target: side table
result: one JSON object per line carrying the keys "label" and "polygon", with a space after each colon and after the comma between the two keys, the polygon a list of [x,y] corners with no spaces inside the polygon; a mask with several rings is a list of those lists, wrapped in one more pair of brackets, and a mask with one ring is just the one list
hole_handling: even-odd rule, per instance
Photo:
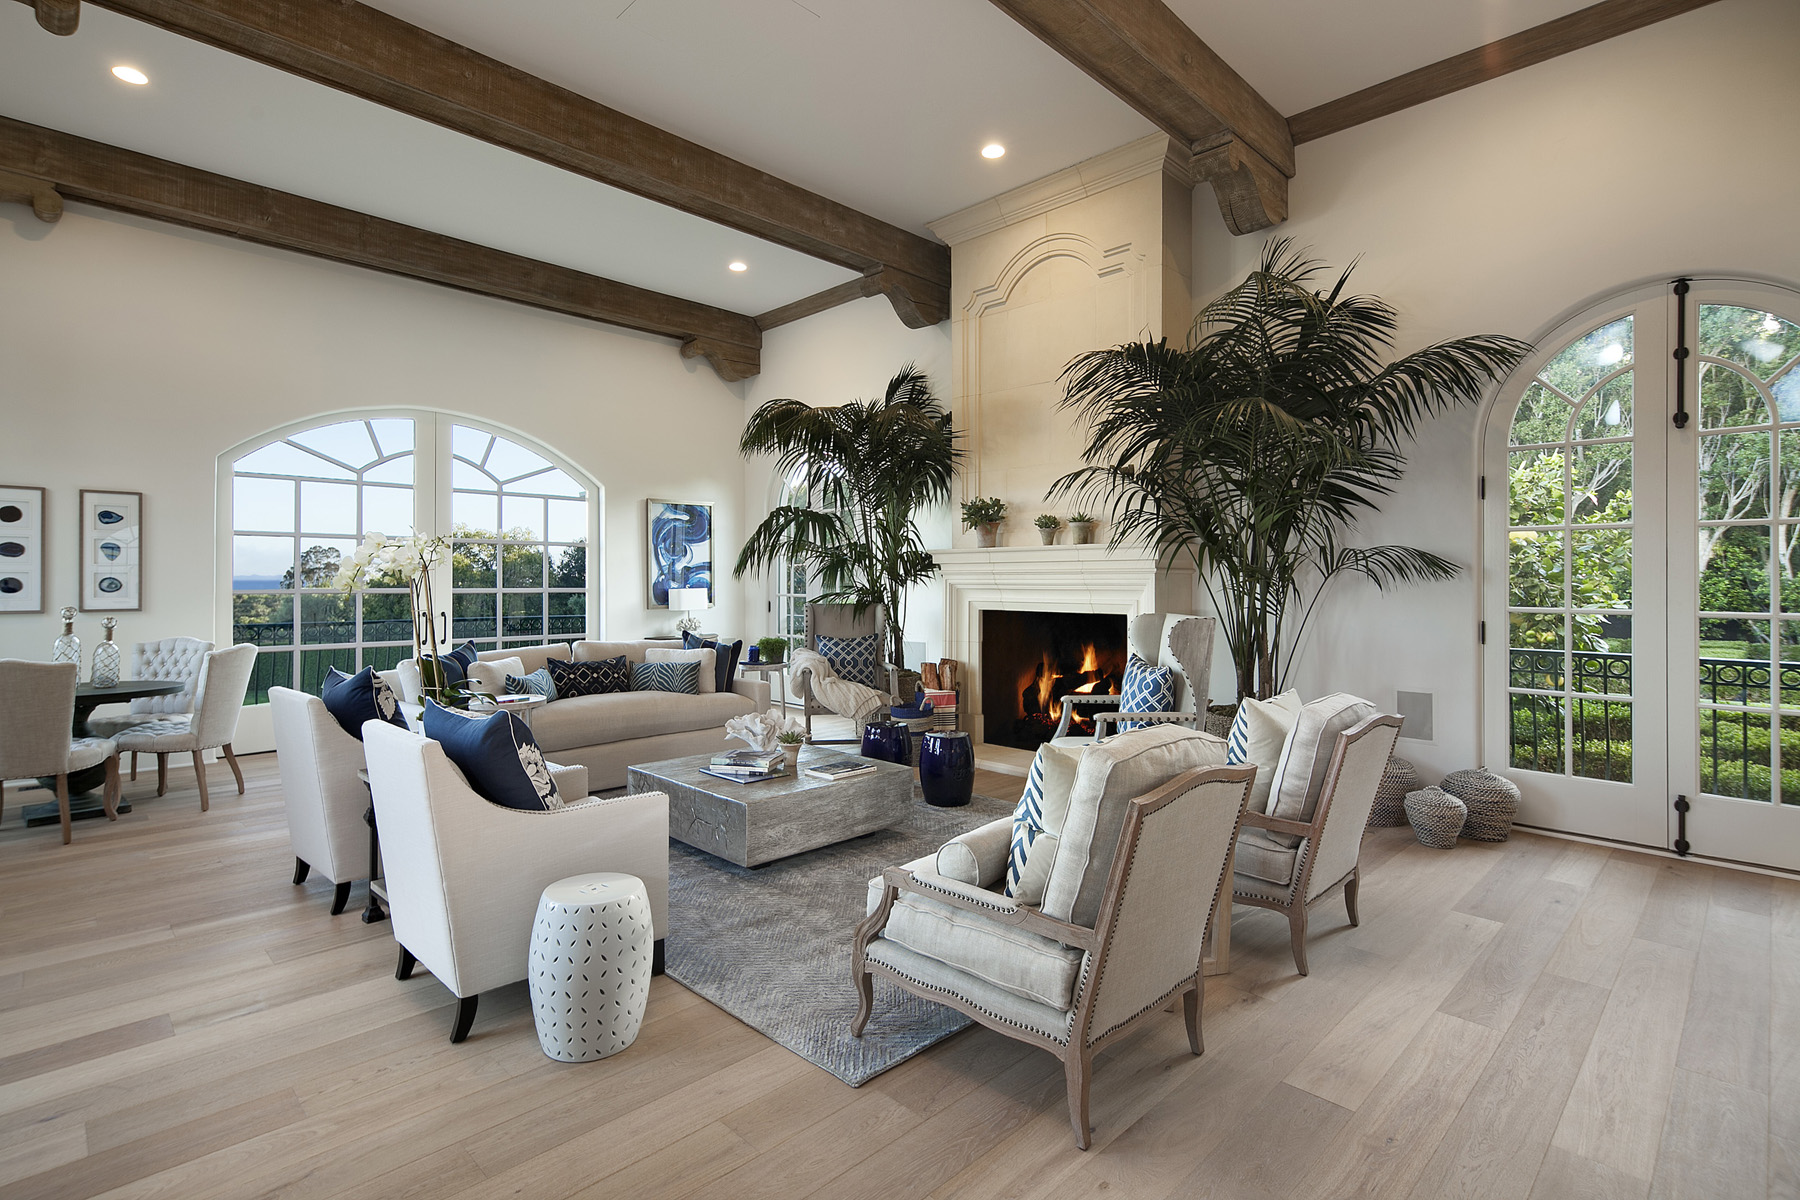
{"label": "side table", "polygon": [[533,928],[528,979],[536,1027],[543,1053],[557,1061],[584,1062],[607,1057],[630,1046],[640,1031],[648,995],[652,963],[653,930],[650,905],[644,884],[635,876],[606,872],[565,878],[548,886],[541,895]]}
{"label": "side table", "polygon": [[788,698],[786,676],[788,661],[778,662],[761,662],[753,663],[741,661],[739,665],[740,674],[746,676],[755,675],[767,681],[769,675],[773,674],[777,676],[777,690],[771,694],[781,697],[775,702],[785,711],[788,706]]}

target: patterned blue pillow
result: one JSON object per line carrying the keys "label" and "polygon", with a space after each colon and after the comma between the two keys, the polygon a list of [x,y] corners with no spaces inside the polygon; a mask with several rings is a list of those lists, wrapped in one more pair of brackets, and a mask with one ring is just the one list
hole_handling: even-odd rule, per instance
{"label": "patterned blue pillow", "polygon": [[549,673],[557,698],[566,698],[632,691],[630,664],[625,655],[609,659],[571,662],[567,660],[547,659],[546,669]]}
{"label": "patterned blue pillow", "polygon": [[321,698],[328,711],[345,731],[360,741],[363,737],[362,726],[368,720],[379,719],[403,728],[407,727],[404,717],[399,713],[396,698],[388,684],[369,666],[354,675],[347,675],[333,667],[329,669],[321,690]]}
{"label": "patterned blue pillow", "polygon": [[698,675],[701,663],[695,661],[682,662],[649,662],[633,665],[631,691],[657,691],[698,696]]}
{"label": "patterned blue pillow", "polygon": [[1241,765],[1249,761],[1248,752],[1248,706],[1240,704],[1228,733],[1226,751],[1226,765]]}
{"label": "patterned blue pillow", "polygon": [[478,660],[478,651],[472,641],[466,641],[463,645],[439,657],[424,655],[418,660],[426,683],[430,684],[430,666],[435,663],[443,669],[443,686],[464,682],[466,678],[468,668]]}
{"label": "patterned blue pillow", "polygon": [[509,674],[505,677],[505,691],[509,694],[532,694],[544,696],[547,702],[552,702],[558,699],[558,693],[548,666],[522,677]]}
{"label": "patterned blue pillow", "polygon": [[[1121,691],[1120,712],[1163,712],[1172,710],[1174,702],[1174,669],[1170,667],[1153,667],[1134,654],[1130,658],[1124,675]],[[1120,721],[1117,727],[1122,731],[1148,725],[1148,722]]]}
{"label": "patterned blue pillow", "polygon": [[880,639],[872,634],[864,637],[842,638],[821,636],[817,638],[817,649],[831,664],[840,679],[879,689],[883,685],[877,682],[880,656]]}
{"label": "patterned blue pillow", "polygon": [[1004,896],[1013,897],[1019,885],[1026,861],[1037,838],[1043,831],[1042,797],[1044,785],[1042,758],[1041,752],[1032,761],[1024,791],[1012,817],[1012,838],[1005,881]]}
{"label": "patterned blue pillow", "polygon": [[441,744],[447,757],[461,770],[473,789],[486,800],[505,807],[537,812],[564,805],[529,727],[514,713],[503,711],[487,715],[471,715],[443,708],[427,699],[422,723],[426,736]]}

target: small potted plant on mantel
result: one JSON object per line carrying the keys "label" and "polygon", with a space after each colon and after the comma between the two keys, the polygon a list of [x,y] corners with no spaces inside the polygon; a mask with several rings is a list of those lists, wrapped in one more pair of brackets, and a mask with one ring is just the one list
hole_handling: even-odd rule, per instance
{"label": "small potted plant on mantel", "polygon": [[975,531],[978,548],[992,548],[998,545],[999,527],[1006,515],[1007,505],[1002,499],[989,497],[976,497],[962,503],[962,516],[964,527]]}
{"label": "small potted plant on mantel", "polygon": [[1035,517],[1034,524],[1038,530],[1042,545],[1055,545],[1058,531],[1063,523],[1053,514],[1043,513]]}
{"label": "small potted plant on mantel", "polygon": [[1086,512],[1078,512],[1069,519],[1069,527],[1071,531],[1072,544],[1092,544],[1095,540],[1095,535],[1099,522]]}

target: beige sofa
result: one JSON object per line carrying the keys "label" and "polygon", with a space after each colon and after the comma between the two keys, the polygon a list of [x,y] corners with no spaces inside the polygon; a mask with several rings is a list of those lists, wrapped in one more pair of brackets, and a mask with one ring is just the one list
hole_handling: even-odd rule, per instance
{"label": "beige sofa", "polygon": [[[628,766],[728,748],[722,728],[731,718],[769,708],[770,684],[760,679],[736,679],[729,691],[692,696],[661,692],[630,692],[560,699],[535,710],[530,717],[532,733],[546,757],[558,763],[587,767],[589,789],[597,791],[626,786]],[[669,647],[672,643],[644,641],[604,642],[582,641],[481,652],[481,661],[518,657],[528,673],[543,667],[549,658],[586,662],[623,656],[633,663],[645,662],[647,649]],[[420,673],[415,659],[402,661],[396,673],[403,698],[414,705],[420,701]]]}

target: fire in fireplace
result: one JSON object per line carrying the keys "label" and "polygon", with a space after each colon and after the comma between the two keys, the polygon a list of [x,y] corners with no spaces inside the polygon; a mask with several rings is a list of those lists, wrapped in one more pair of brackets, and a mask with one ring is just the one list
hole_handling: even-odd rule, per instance
{"label": "fire in fireplace", "polygon": [[[982,613],[981,664],[985,741],[1033,751],[1054,734],[1062,714],[1062,697],[1071,694],[1117,694],[1127,661],[1126,618],[1120,614],[1105,614],[987,610]],[[1092,734],[1092,724],[1077,711],[1070,733]]]}

